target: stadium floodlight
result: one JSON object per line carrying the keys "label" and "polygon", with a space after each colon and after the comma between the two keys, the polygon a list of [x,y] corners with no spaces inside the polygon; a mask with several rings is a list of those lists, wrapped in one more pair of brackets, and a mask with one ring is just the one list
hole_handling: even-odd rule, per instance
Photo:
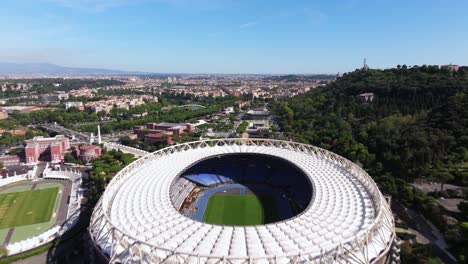
{"label": "stadium floodlight", "polygon": [[[394,220],[388,203],[370,176],[357,165],[342,157],[323,149],[301,143],[266,139],[220,139],[184,143],[159,150],[132,163],[116,175],[95,207],[90,223],[89,232],[96,248],[111,263],[388,263],[398,261],[398,254],[394,252],[395,246]],[[250,226],[229,226],[213,225],[193,220],[184,216],[177,211],[171,199],[171,188],[183,171],[202,160],[228,154],[239,154],[243,153],[268,155],[286,160],[301,169],[310,180],[314,193],[311,203],[300,215],[271,224]]]}

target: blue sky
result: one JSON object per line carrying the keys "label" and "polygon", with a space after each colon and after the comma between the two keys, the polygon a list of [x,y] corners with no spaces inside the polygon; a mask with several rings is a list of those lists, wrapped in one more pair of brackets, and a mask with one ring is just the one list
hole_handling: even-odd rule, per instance
{"label": "blue sky", "polygon": [[468,0],[245,0],[1,0],[0,5],[0,61],[19,62],[48,62],[68,66],[109,68],[114,69],[177,73],[332,73],[349,71],[361,66],[364,56],[371,67],[386,68],[401,64],[468,64]]}

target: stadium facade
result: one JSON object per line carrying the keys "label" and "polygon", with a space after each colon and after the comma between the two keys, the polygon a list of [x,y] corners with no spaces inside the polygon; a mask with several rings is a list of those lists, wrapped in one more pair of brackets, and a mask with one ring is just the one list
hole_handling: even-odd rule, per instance
{"label": "stadium facade", "polygon": [[[118,173],[110,183],[96,206],[91,219],[89,233],[98,252],[110,263],[399,263],[393,216],[388,202],[369,175],[358,166],[342,157],[328,151],[313,146],[292,142],[264,139],[221,139],[192,142],[169,147],[148,155],[136,161]],[[310,182],[312,191],[309,204],[299,213],[287,219],[262,225],[243,226],[213,225],[194,220],[181,214],[179,210],[190,191],[180,191],[180,176],[195,165],[205,160],[232,154],[264,155],[287,161],[300,169]]]}

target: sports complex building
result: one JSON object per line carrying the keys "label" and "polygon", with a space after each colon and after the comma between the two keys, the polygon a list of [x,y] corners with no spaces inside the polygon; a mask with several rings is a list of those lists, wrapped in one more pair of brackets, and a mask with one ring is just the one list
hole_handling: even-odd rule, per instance
{"label": "sports complex building", "polygon": [[110,183],[94,210],[89,230],[94,246],[105,262],[116,263],[399,263],[399,257],[394,228],[394,221],[388,202],[369,175],[355,164],[333,153],[313,146],[291,142],[265,139],[219,139],[193,142],[172,146],[150,154],[136,161],[117,174]]}
{"label": "sports complex building", "polygon": [[52,170],[47,163],[42,173],[42,177],[40,179],[37,174],[38,167],[36,166],[26,174],[3,178],[0,179],[0,238],[7,251],[7,255],[15,255],[44,245],[59,237],[72,228],[77,222],[80,215],[81,201],[82,195],[80,194],[81,178],[81,172],[75,169],[59,170]]}
{"label": "sports complex building", "polygon": [[41,182],[26,182],[15,185],[0,188],[0,238],[2,244],[9,245],[14,244],[39,235],[46,232],[55,226],[59,226],[66,220],[67,212],[67,200],[70,193],[70,184],[66,182],[52,181],[43,181]]}

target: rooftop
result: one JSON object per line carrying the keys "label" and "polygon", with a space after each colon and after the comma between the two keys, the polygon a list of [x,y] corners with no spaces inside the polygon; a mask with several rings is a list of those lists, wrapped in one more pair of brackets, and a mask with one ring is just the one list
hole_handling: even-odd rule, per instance
{"label": "rooftop", "polygon": [[179,123],[159,123],[155,125],[159,126],[170,127],[182,126],[185,124]]}
{"label": "rooftop", "polygon": [[[385,200],[369,176],[357,166],[334,154],[310,146],[282,141],[230,139],[196,142],[179,145],[153,153],[137,161],[119,173],[109,185],[100,203],[96,207],[90,229],[96,243],[111,256],[118,254],[120,262],[132,256],[125,252],[134,241],[141,241],[137,244],[143,255],[153,259],[168,260],[179,255],[189,257],[205,256],[209,259],[219,260],[224,256],[230,260],[257,259],[262,263],[302,256],[312,261],[322,257],[324,253],[344,247],[352,251],[355,258],[364,262],[378,256],[392,238],[392,228],[386,229],[382,223],[386,222],[389,226],[393,225],[392,215]],[[295,217],[284,221],[266,225],[244,227],[211,225],[192,220],[180,214],[175,208],[170,199],[170,192],[172,184],[179,174],[197,161],[230,153],[255,153],[269,155],[287,160],[302,169],[314,185],[313,201],[303,213]],[[111,246],[104,234],[118,233],[117,245]],[[367,241],[367,255],[363,255],[364,250],[359,249],[356,241]],[[379,235],[364,237],[377,231]],[[336,256],[337,252],[328,257]]]}
{"label": "rooftop", "polygon": [[100,148],[99,146],[91,145],[83,145],[78,148],[81,150],[86,151],[98,149]]}
{"label": "rooftop", "polygon": [[265,109],[252,109],[247,112],[247,114],[252,115],[269,115],[272,113],[269,110]]}

